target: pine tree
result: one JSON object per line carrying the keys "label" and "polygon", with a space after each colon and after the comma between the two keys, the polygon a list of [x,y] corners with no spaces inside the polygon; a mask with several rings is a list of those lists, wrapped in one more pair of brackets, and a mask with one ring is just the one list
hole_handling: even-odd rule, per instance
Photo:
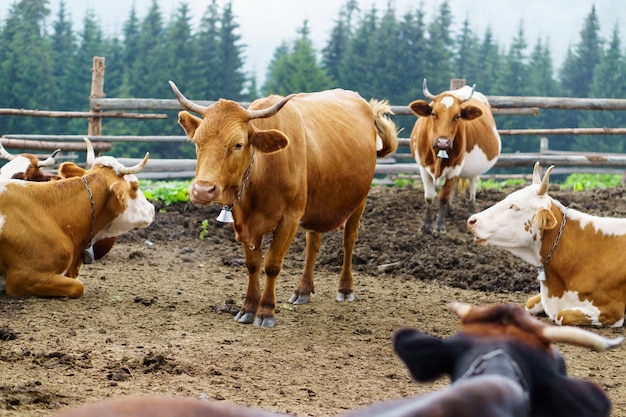
{"label": "pine tree", "polygon": [[476,83],[480,90],[484,83],[482,79],[481,74],[484,68],[480,63],[478,59],[479,47],[479,43],[478,39],[470,27],[470,23],[469,18],[465,18],[461,32],[457,39],[457,51],[453,67],[454,78],[462,78],[466,80],[468,84],[472,84]]}
{"label": "pine tree", "polygon": [[232,2],[228,2],[224,7],[220,19],[219,42],[219,63],[218,72],[220,79],[220,95],[235,100],[241,100],[246,79],[245,75],[242,70],[243,65],[242,50],[242,46],[240,43],[241,36],[237,33],[239,27],[233,14],[232,7]]}
{"label": "pine tree", "polygon": [[362,18],[356,27],[354,35],[348,46],[345,59],[340,62],[339,71],[340,87],[357,91],[364,97],[374,97],[374,92],[372,87],[375,83],[374,75],[372,71],[372,63],[376,61],[376,56],[374,36],[378,28],[377,10],[373,6],[368,13]]}
{"label": "pine tree", "polygon": [[305,20],[302,27],[298,30],[299,38],[292,44],[291,48],[286,44],[281,45],[277,51],[268,71],[268,77],[263,87],[264,95],[275,94],[285,95],[302,92],[313,92],[328,89],[332,83],[329,77],[317,62],[316,52],[309,36],[308,21]]}
{"label": "pine tree", "polygon": [[[5,107],[32,109],[54,109],[53,94],[54,88],[50,41],[45,32],[45,20],[49,13],[46,0],[22,0],[13,4],[10,10],[0,37],[0,94]],[[0,117],[0,131],[4,133],[48,133],[50,123],[46,126],[45,122],[34,118],[8,117]]]}
{"label": "pine tree", "polygon": [[449,89],[450,83],[450,79],[454,77],[453,68],[453,60],[455,43],[451,33],[451,29],[453,20],[448,0],[442,2],[434,19],[428,26],[428,40],[426,44],[428,60],[424,64],[427,79],[430,92],[436,94],[442,91]]}
{"label": "pine tree", "polygon": [[[601,62],[595,67],[592,81],[589,92],[589,97],[608,98],[626,98],[626,59],[622,53],[619,27],[616,25],[613,31],[611,40]],[[581,120],[581,127],[621,127],[626,125],[626,117],[623,112],[615,111],[591,111],[585,113]],[[612,136],[594,136],[594,151],[603,152],[621,153],[626,151],[624,141]]]}
{"label": "pine tree", "polygon": [[507,94],[498,90],[497,77],[501,69],[502,63],[502,58],[500,53],[498,44],[494,40],[493,34],[489,25],[486,30],[482,41],[478,47],[478,55],[477,60],[480,66],[476,76],[476,81],[477,87],[484,95],[494,95],[498,93]]}
{"label": "pine tree", "polygon": [[198,97],[205,100],[216,100],[222,97],[218,87],[220,83],[219,76],[219,69],[220,61],[219,56],[216,52],[220,49],[219,26],[220,16],[216,0],[212,0],[208,6],[202,17],[199,30],[194,37],[194,44],[195,46],[194,55],[191,59],[191,65],[197,71],[197,75],[189,80],[190,85],[180,86],[187,90],[186,97]]}

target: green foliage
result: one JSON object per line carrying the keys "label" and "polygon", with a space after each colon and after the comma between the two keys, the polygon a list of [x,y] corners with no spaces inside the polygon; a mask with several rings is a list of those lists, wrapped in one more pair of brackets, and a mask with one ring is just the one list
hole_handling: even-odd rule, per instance
{"label": "green foliage", "polygon": [[519,178],[506,179],[502,180],[496,180],[491,178],[489,179],[479,181],[479,188],[492,189],[500,189],[518,186],[526,184],[527,180]]}
{"label": "green foliage", "polygon": [[205,219],[201,222],[201,231],[199,235],[199,238],[203,241],[208,234],[208,221],[209,220]]}
{"label": "green foliage", "polygon": [[578,173],[569,175],[561,185],[562,188],[570,188],[575,191],[580,191],[597,188],[616,187],[621,185],[622,176],[618,174],[593,174]]}
{"label": "green foliage", "polygon": [[188,188],[190,184],[190,180],[184,181],[162,181],[140,180],[140,187],[147,199],[155,201],[158,200],[162,201],[166,207],[177,202],[188,202]]}

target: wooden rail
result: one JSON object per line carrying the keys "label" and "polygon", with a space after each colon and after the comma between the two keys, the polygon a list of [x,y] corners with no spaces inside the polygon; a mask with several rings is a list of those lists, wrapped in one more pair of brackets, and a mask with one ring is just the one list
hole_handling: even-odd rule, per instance
{"label": "wooden rail", "polygon": [[[5,147],[14,149],[53,150],[59,148],[66,151],[85,151],[83,137],[89,137],[98,153],[110,150],[113,142],[187,142],[186,136],[112,136],[102,135],[102,118],[157,119],[168,118],[164,113],[137,113],[148,111],[177,111],[183,109],[176,99],[132,98],[105,98],[104,90],[104,57],[94,57],[93,62],[89,112],[72,112],[14,109],[0,109],[0,115],[37,117],[89,118],[88,135],[50,135],[4,134],[0,140]],[[487,96],[495,114],[516,115],[536,115],[543,109],[594,110],[626,110],[626,99],[550,97]],[[532,166],[537,160],[544,165],[552,164],[562,167],[587,167],[626,168],[626,155],[587,153],[556,153],[545,150],[539,153],[528,153],[502,154],[495,166],[500,167]],[[195,176],[196,161],[192,159],[151,159],[142,174],[144,178],[187,178]],[[501,136],[531,135],[535,136],[570,135],[626,135],[626,128],[603,128],[514,129],[498,129]],[[399,151],[386,159],[380,160],[376,168],[376,174],[415,174],[419,172],[408,151],[409,138],[399,138]],[[396,116],[414,116],[407,106],[390,106]],[[451,80],[451,88],[457,88],[464,84],[464,80]],[[201,105],[208,106],[216,102],[203,100],[193,100]],[[128,164],[138,163],[139,159],[122,158]],[[249,106],[250,102],[239,102],[244,107]]]}

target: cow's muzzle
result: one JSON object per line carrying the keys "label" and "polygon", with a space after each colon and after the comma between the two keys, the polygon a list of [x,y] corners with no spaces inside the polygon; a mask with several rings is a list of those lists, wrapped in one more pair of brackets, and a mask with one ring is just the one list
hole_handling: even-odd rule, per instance
{"label": "cow's muzzle", "polygon": [[439,137],[434,140],[433,144],[433,148],[436,150],[445,150],[443,151],[451,150],[452,146],[452,141],[448,138],[443,137]]}
{"label": "cow's muzzle", "polygon": [[189,193],[190,201],[195,204],[207,205],[211,203],[215,200],[217,193],[217,185],[204,181],[193,181],[188,189]]}

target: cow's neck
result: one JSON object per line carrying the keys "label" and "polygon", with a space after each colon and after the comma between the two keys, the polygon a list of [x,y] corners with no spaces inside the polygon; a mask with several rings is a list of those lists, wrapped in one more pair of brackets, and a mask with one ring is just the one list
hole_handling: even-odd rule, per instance
{"label": "cow's neck", "polygon": [[562,216],[560,223],[555,236],[552,238],[553,233],[542,233],[542,245],[541,252],[547,251],[545,256],[541,256],[542,260],[541,266],[537,268],[538,277],[536,278],[540,281],[544,281],[547,279],[546,270],[550,261],[551,260],[560,241],[567,222],[568,207],[565,207],[562,213],[561,209],[553,205],[553,212]]}
{"label": "cow's neck", "polygon": [[95,203],[93,198],[93,194],[89,185],[86,177],[82,177],[82,179],[89,197],[90,202],[91,216],[91,222],[90,222],[88,238],[86,247],[83,253],[83,262],[87,264],[88,263],[93,263],[95,259],[93,248],[93,241],[95,225]]}

